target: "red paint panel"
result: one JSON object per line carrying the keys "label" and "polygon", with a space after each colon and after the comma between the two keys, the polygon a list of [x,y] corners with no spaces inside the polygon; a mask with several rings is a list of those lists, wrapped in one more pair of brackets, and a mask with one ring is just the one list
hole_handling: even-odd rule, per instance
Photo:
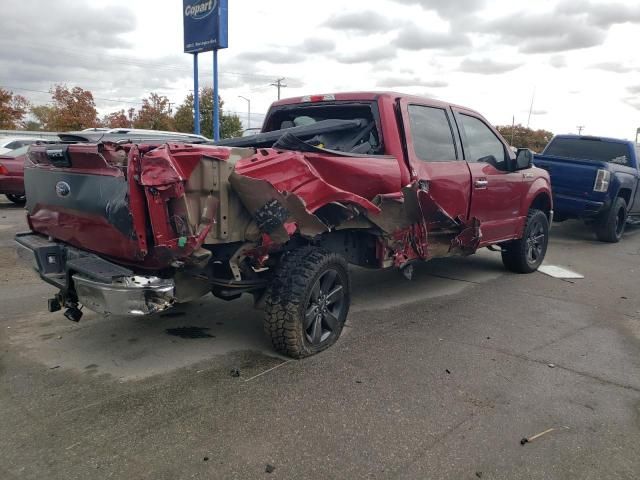
{"label": "red paint panel", "polygon": [[[30,223],[33,230],[87,251],[87,245],[100,245],[100,251],[96,253],[122,259],[133,259],[140,258],[137,241],[133,238],[126,237],[109,223],[105,218],[91,215],[85,215],[76,211],[68,211],[61,209],[52,210],[43,208],[35,210],[30,216]],[[96,239],[101,240],[96,244]]]}
{"label": "red paint panel", "polygon": [[226,161],[230,156],[230,149],[226,147],[206,146],[179,144],[170,144],[155,149],[144,155],[142,162],[141,184],[147,186],[160,186],[188,180],[191,174],[204,156]]}
{"label": "red paint panel", "polygon": [[[490,164],[475,162],[468,162],[472,174],[473,190],[471,209],[471,216],[478,218],[482,224],[483,238],[482,244],[490,244],[496,241],[515,238],[517,231],[521,206],[521,201],[524,195],[523,188],[523,172],[506,172],[498,170]],[[486,186],[478,188],[478,182],[487,182]]]}
{"label": "red paint panel", "polygon": [[24,194],[24,163],[27,155],[22,155],[17,157],[8,157],[0,156],[0,163],[6,170],[6,174],[0,174],[0,194]]}
{"label": "red paint panel", "polygon": [[303,199],[309,211],[313,212],[319,208],[331,202],[350,202],[361,206],[368,211],[378,213],[379,209],[370,202],[377,194],[398,192],[400,188],[401,175],[396,160],[388,158],[372,157],[360,158],[292,152],[280,152],[270,149],[261,149],[256,156],[242,160],[236,166],[236,172],[241,175],[256,179],[262,179],[272,184],[278,191],[293,193]]}

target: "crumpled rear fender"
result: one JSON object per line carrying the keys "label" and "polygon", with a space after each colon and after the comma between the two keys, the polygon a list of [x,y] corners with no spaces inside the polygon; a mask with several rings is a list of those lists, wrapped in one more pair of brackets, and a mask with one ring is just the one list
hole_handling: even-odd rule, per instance
{"label": "crumpled rear fender", "polygon": [[[429,182],[425,180],[416,181],[398,191],[381,193],[369,199],[337,187],[315,169],[305,154],[300,152],[282,152],[263,148],[255,156],[238,162],[228,181],[256,222],[259,230],[278,243],[285,243],[294,231],[311,238],[334,229],[342,224],[355,224],[358,218],[365,218],[379,236],[386,257],[379,260],[384,264],[389,259],[397,266],[402,266],[415,259],[425,259],[437,256],[474,253],[481,240],[480,222],[476,219],[452,218],[429,193]],[[366,171],[361,173],[360,182],[366,183],[369,179]],[[364,227],[361,221],[357,228]]]}

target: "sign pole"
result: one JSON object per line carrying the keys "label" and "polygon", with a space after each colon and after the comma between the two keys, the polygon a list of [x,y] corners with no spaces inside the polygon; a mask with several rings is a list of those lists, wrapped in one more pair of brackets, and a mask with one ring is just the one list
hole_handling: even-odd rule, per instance
{"label": "sign pole", "polygon": [[200,110],[199,87],[199,79],[198,58],[198,54],[196,51],[193,55],[194,59],[194,133],[198,135],[201,133],[200,122]]}
{"label": "sign pole", "polygon": [[213,51],[213,93],[214,97],[213,108],[213,122],[214,128],[213,132],[214,140],[216,141],[220,140],[220,128],[219,121],[220,123],[219,112],[219,96],[218,73],[218,50],[216,47]]}

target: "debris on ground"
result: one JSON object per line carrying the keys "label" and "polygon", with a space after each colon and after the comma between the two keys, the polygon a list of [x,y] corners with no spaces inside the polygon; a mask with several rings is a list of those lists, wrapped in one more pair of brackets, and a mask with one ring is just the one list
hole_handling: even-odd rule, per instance
{"label": "debris on ground", "polygon": [[[546,430],[542,432],[527,438],[522,438],[520,442],[520,444],[524,446],[524,445],[533,441],[541,437],[558,429],[554,427]],[[562,429],[569,429],[569,427],[563,426]]]}
{"label": "debris on ground", "polygon": [[203,459],[204,462],[207,462],[209,459],[209,457],[205,456]]}
{"label": "debris on ground", "polygon": [[239,368],[232,368],[230,371],[230,376],[236,378],[241,376],[241,373]]}
{"label": "debris on ground", "polygon": [[451,374],[451,371],[448,369],[445,370],[445,371],[447,374]]}
{"label": "debris on ground", "polygon": [[483,474],[483,472],[477,471],[479,472],[475,472],[475,476],[478,478],[482,478]]}
{"label": "debris on ground", "polygon": [[555,364],[551,363],[549,363],[548,366],[550,368],[555,368]]}
{"label": "debris on ground", "polygon": [[273,473],[275,471],[275,467],[273,465],[267,464],[265,470],[266,473]]}
{"label": "debris on ground", "polygon": [[554,278],[561,279],[583,279],[584,275],[578,273],[564,268],[559,266],[549,265],[541,265],[538,269],[538,271]]}

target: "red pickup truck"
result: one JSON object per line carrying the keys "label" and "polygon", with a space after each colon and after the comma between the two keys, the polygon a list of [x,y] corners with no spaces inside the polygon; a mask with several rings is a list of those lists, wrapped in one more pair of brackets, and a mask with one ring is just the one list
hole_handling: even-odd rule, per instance
{"label": "red pickup truck", "polygon": [[450,255],[468,255],[485,246],[501,252],[504,265],[513,272],[534,272],[544,259],[553,212],[548,172],[532,167],[532,152],[523,149],[514,155],[500,134],[479,114],[469,109],[433,100],[394,93],[360,92],[294,98],[273,103],[260,134],[211,144],[106,142],[32,146],[25,170],[29,231],[15,238],[42,278],[61,290],[49,303],[50,312],[66,308],[65,316],[79,321],[81,305],[104,314],[148,315],[210,293],[227,301],[251,292],[258,307],[265,309],[265,329],[276,349],[295,358],[311,355],[335,343],[341,332],[351,303],[348,263],[371,268],[397,267],[410,279],[414,262]]}

